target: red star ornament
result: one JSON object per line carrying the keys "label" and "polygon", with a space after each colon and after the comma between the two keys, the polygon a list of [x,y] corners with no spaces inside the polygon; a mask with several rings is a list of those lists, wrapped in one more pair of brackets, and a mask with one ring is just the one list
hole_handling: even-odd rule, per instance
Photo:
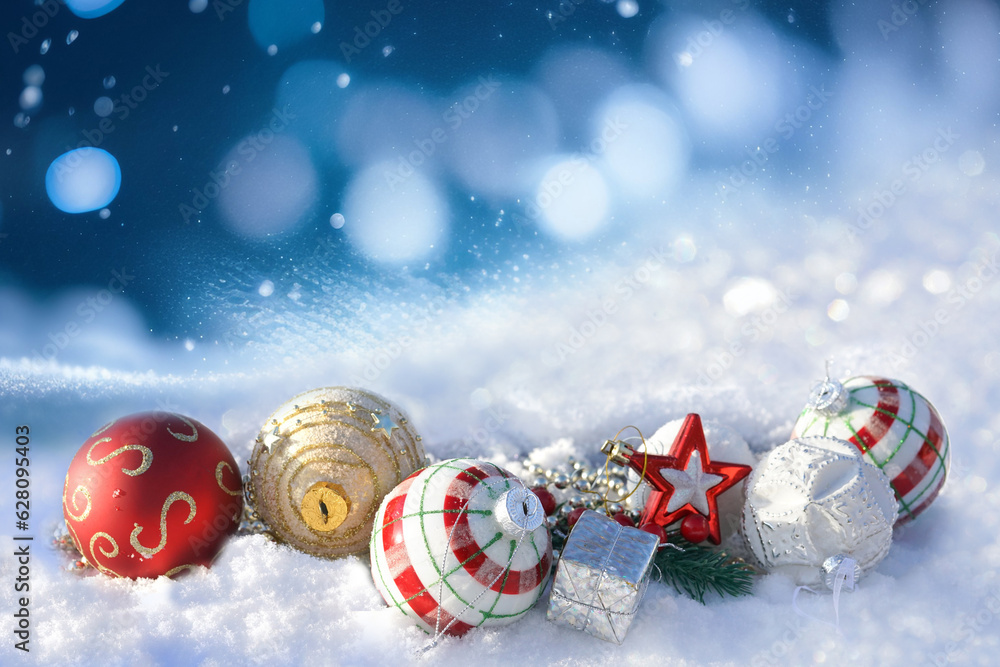
{"label": "red star ornament", "polygon": [[654,455],[636,452],[624,443],[610,443],[612,447],[604,449],[620,464],[627,465],[641,475],[652,488],[639,524],[654,523],[664,528],[695,512],[707,518],[709,525],[709,540],[718,545],[721,540],[717,501],[719,495],[735,485],[750,473],[751,466],[721,462],[712,462],[709,457],[701,420],[698,414],[692,413],[687,415],[667,455]]}

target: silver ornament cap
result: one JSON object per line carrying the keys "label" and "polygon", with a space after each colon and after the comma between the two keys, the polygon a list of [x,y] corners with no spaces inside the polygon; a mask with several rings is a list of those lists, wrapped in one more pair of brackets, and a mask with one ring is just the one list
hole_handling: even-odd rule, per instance
{"label": "silver ornament cap", "polygon": [[545,513],[537,496],[530,490],[522,486],[513,488],[503,493],[497,501],[494,509],[494,513],[503,530],[508,534],[517,535],[535,530],[545,522]]}
{"label": "silver ornament cap", "polygon": [[845,586],[847,590],[852,591],[862,574],[861,568],[855,560],[843,554],[838,554],[825,559],[821,567],[823,574],[823,580],[827,588],[832,591],[835,590],[835,586],[836,580],[843,567],[846,571],[846,577]]}
{"label": "silver ornament cap", "polygon": [[849,394],[840,381],[827,377],[812,387],[807,403],[808,407],[827,416],[831,416],[841,413],[847,406],[849,402]]}

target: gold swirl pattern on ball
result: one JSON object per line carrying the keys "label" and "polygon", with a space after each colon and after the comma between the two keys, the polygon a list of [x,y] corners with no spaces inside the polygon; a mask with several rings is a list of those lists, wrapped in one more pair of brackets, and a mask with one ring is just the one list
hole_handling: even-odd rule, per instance
{"label": "gold swirl pattern on ball", "polygon": [[82,494],[86,500],[86,506],[79,516],[73,514],[69,509],[64,495],[64,506],[66,514],[72,519],[77,522],[85,520],[88,517],[92,507],[92,501],[90,492],[82,485],[78,485],[71,496],[73,508],[79,511],[79,506],[76,498],[77,494]]}
{"label": "gold swirl pattern on ball", "polygon": [[64,522],[71,536],[73,542],[77,549],[81,554],[86,559],[86,555],[83,549],[84,544],[79,538],[72,524],[68,522]]}
{"label": "gold swirl pattern on ball", "polygon": [[195,517],[197,510],[195,501],[188,493],[176,491],[169,495],[165,501],[161,510],[160,525],[160,531],[161,535],[159,545],[151,548],[143,546],[138,540],[139,534],[145,529],[137,523],[130,536],[130,543],[135,550],[147,558],[151,557],[160,551],[166,546],[167,538],[166,518],[168,510],[173,503],[183,500],[189,505],[189,514],[184,524],[190,523]]}
{"label": "gold swirl pattern on ball", "polygon": [[170,435],[179,440],[186,442],[195,442],[198,438],[198,432],[196,427],[191,421],[180,415],[174,415],[192,429],[192,435],[187,435],[180,433],[173,432],[168,426],[167,430]]}
{"label": "gold swirl pattern on ball", "polygon": [[98,547],[99,551],[107,558],[113,558],[119,555],[119,548],[117,543],[112,536],[105,532],[101,531],[94,534],[91,538],[89,546],[91,556],[90,560],[93,565],[100,571],[111,576],[119,577],[122,576],[109,567],[99,562],[96,556],[95,548],[95,544],[98,538],[104,538],[112,545],[112,551],[109,552],[102,547]]}
{"label": "gold swirl pattern on ball", "polygon": [[[250,481],[247,486],[259,514],[278,539],[313,555],[335,557],[364,551],[381,498],[406,476],[424,465],[421,440],[398,409],[386,400],[366,392],[344,387],[326,387],[304,393],[283,404],[266,422],[257,441],[250,464]],[[334,488],[336,498],[320,488]]]}
{"label": "gold swirl pattern on ball", "polygon": [[222,474],[223,468],[229,469],[231,473],[236,474],[231,465],[225,461],[220,461],[216,467],[215,474],[215,478],[219,487],[226,493],[229,495],[238,497],[243,495],[242,490],[232,490],[226,487],[222,479]]}
{"label": "gold swirl pattern on ball", "polygon": [[146,472],[152,464],[153,458],[153,454],[151,450],[144,446],[136,444],[131,444],[120,447],[109,454],[95,461],[92,457],[93,450],[100,444],[111,441],[111,438],[103,438],[92,444],[87,453],[87,461],[89,465],[94,466],[101,465],[122,454],[129,451],[139,451],[142,455],[142,461],[139,467],[133,470],[123,467],[122,472],[127,475],[132,476],[137,476]]}
{"label": "gold swirl pattern on ball", "polygon": [[163,576],[170,577],[182,571],[187,570],[193,569],[198,566],[195,564],[184,564],[170,569],[163,574]]}
{"label": "gold swirl pattern on ball", "polygon": [[113,420],[105,425],[94,432],[90,437],[93,438],[103,433],[112,427],[119,420]]}
{"label": "gold swirl pattern on ball", "polygon": [[[308,469],[313,460],[303,461],[297,458],[287,460],[281,469],[280,477],[288,477],[285,493],[286,502],[281,508],[283,515],[287,513],[294,520],[308,529],[317,538],[308,542],[311,544],[322,545],[330,539],[324,534],[331,531],[318,529],[299,511],[295,511],[297,507],[294,490],[299,475]],[[357,453],[345,446],[331,443],[323,443],[308,447],[304,447],[298,450],[299,457],[311,451],[320,452],[331,449],[345,452],[358,460],[354,462],[337,460],[338,467],[356,470],[357,474],[353,480],[342,480],[357,491],[359,487],[367,487],[365,480],[370,479],[372,488],[378,489],[378,477],[372,466],[359,457]],[[344,528],[337,536],[338,542],[349,542],[369,521],[373,521],[377,506],[374,502],[363,517],[350,517],[355,525]],[[337,528],[341,527],[349,519],[351,506],[358,503],[356,498],[353,504],[348,492],[344,491],[343,497],[346,502],[347,512]],[[283,525],[290,529],[289,523],[282,521]],[[363,531],[369,535],[370,527]],[[344,486],[338,485],[343,491]],[[293,464],[299,464],[296,468]]]}

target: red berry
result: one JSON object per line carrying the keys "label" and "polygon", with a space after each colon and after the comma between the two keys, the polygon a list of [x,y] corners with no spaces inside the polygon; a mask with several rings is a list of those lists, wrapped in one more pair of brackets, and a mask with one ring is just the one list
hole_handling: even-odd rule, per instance
{"label": "red berry", "polygon": [[655,523],[649,522],[651,523],[646,523],[640,526],[640,530],[644,531],[657,536],[662,544],[667,541],[667,534],[665,529],[661,526]]}
{"label": "red berry", "polygon": [[620,512],[611,517],[622,526],[630,527],[634,527],[635,525],[631,518],[629,518],[624,512]]}
{"label": "red berry", "polygon": [[697,513],[686,516],[681,522],[680,531],[682,537],[693,544],[697,544],[707,539],[710,534],[710,528],[708,520],[702,515]]}
{"label": "red berry", "polygon": [[570,512],[567,517],[567,520],[570,527],[574,526],[582,515],[587,509],[583,507],[577,507]]}
{"label": "red berry", "polygon": [[532,488],[532,491],[538,498],[546,515],[551,515],[555,512],[557,503],[553,494],[545,487],[540,486]]}

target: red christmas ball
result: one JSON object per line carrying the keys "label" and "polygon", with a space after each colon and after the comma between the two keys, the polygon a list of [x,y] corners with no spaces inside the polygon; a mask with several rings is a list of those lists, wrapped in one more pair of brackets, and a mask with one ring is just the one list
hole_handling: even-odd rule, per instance
{"label": "red christmas ball", "polygon": [[569,526],[572,527],[576,524],[579,519],[586,510],[586,507],[577,507],[571,510],[567,516],[567,521]]}
{"label": "red christmas ball", "polygon": [[701,514],[696,513],[687,515],[681,522],[680,527],[680,532],[683,538],[693,544],[697,544],[707,539],[710,534],[710,525],[708,519]]}
{"label": "red christmas ball", "polygon": [[639,530],[655,535],[659,538],[661,545],[667,542],[667,533],[664,527],[652,522],[641,525]]}
{"label": "red christmas ball", "polygon": [[243,507],[242,486],[238,466],[225,444],[202,423],[173,413],[149,412],[127,416],[102,427],[85,442],[71,462],[64,487],[63,506],[66,523],[75,546],[89,563],[105,574],[129,578],[169,576],[196,565],[210,566],[226,540],[237,530]]}
{"label": "red christmas ball", "polygon": [[547,488],[540,486],[531,489],[539,500],[546,515],[551,515],[555,512],[557,504],[555,497]]}
{"label": "red christmas ball", "polygon": [[621,525],[627,527],[635,527],[635,523],[626,513],[622,512],[618,512],[611,518],[615,521]]}

